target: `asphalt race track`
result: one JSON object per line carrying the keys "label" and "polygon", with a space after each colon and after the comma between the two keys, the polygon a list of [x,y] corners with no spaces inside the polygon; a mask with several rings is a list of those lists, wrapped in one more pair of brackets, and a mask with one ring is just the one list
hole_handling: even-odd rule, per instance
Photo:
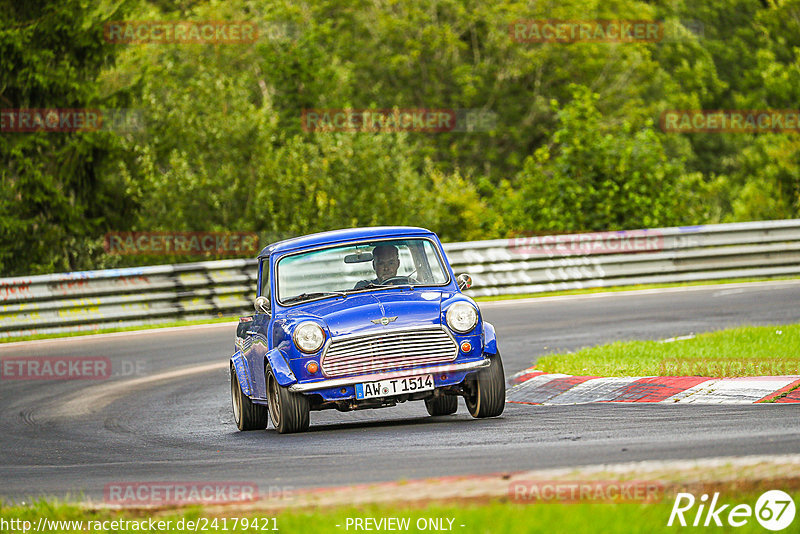
{"label": "asphalt race track", "polygon": [[[227,360],[233,350],[233,325],[215,325],[5,345],[0,345],[0,358],[56,356],[69,357],[109,357],[115,375],[109,380],[3,380],[0,384],[0,497],[21,500],[42,495],[102,500],[104,485],[117,482],[248,481],[260,488],[326,486],[392,480],[652,459],[681,459],[736,455],[797,453],[800,449],[800,409],[795,405],[726,405],[716,406],[600,404],[567,406],[537,406],[508,404],[502,417],[489,420],[472,420],[461,401],[457,415],[431,419],[421,402],[381,410],[341,413],[334,411],[312,412],[309,433],[281,436],[272,430],[238,433],[231,417]],[[658,339],[746,324],[794,323],[800,321],[800,281],[766,283],[482,303],[483,316],[496,326],[507,377],[529,366],[542,354],[622,339]]]}

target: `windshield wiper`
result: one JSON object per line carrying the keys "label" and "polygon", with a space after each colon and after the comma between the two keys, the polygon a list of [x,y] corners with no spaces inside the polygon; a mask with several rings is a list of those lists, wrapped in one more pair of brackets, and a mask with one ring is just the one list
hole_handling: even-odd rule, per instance
{"label": "windshield wiper", "polygon": [[389,286],[381,284],[377,284],[373,282],[369,282],[369,283],[359,287],[352,290],[350,291],[355,291],[365,289],[369,289],[382,288],[389,287]]}
{"label": "windshield wiper", "polygon": [[346,293],[339,291],[327,291],[323,292],[319,292],[303,293],[283,300],[284,304],[302,300],[310,299],[327,296],[340,296],[345,297]]}
{"label": "windshield wiper", "polygon": [[354,289],[347,291],[350,292],[372,289],[383,289],[398,288],[413,289],[413,285],[409,284],[377,284],[373,282],[369,282],[369,283]]}

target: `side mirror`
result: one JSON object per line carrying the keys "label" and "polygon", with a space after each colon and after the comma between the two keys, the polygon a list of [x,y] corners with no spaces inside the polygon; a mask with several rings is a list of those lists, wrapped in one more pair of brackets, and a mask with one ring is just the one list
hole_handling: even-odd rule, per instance
{"label": "side mirror", "polygon": [[256,312],[270,314],[270,302],[268,298],[264,296],[260,296],[255,299],[254,303],[254,307]]}
{"label": "side mirror", "polygon": [[457,284],[460,290],[469,289],[472,285],[472,280],[470,276],[466,274],[461,274],[456,277]]}

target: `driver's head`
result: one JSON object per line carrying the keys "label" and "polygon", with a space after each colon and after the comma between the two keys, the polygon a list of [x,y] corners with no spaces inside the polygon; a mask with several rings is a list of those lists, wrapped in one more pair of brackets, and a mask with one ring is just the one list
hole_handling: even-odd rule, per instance
{"label": "driver's head", "polygon": [[398,250],[395,246],[387,244],[375,246],[372,252],[373,256],[373,267],[379,281],[380,282],[396,276],[400,263]]}

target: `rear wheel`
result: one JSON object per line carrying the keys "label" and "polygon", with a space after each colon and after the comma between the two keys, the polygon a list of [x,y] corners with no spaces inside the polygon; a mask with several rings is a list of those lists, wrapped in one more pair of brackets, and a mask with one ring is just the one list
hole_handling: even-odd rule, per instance
{"label": "rear wheel", "polygon": [[231,393],[232,407],[234,419],[238,429],[242,431],[261,429],[265,429],[267,425],[268,410],[265,406],[254,404],[249,397],[242,392],[235,369],[231,365]]}
{"label": "rear wheel", "polygon": [[442,396],[425,399],[426,409],[431,416],[449,415],[456,412],[458,407],[458,397],[453,395],[442,395]]}
{"label": "rear wheel", "polygon": [[307,397],[301,394],[295,393],[278,384],[270,368],[267,367],[266,375],[269,416],[276,430],[280,433],[289,433],[302,432],[308,429],[310,422],[309,414],[310,408]]}
{"label": "rear wheel", "polygon": [[476,418],[481,418],[499,416],[503,412],[505,404],[505,378],[501,359],[499,353],[495,355],[489,355],[490,366],[482,370],[478,373],[467,379],[466,384],[468,393],[465,397],[466,405],[471,415]]}

